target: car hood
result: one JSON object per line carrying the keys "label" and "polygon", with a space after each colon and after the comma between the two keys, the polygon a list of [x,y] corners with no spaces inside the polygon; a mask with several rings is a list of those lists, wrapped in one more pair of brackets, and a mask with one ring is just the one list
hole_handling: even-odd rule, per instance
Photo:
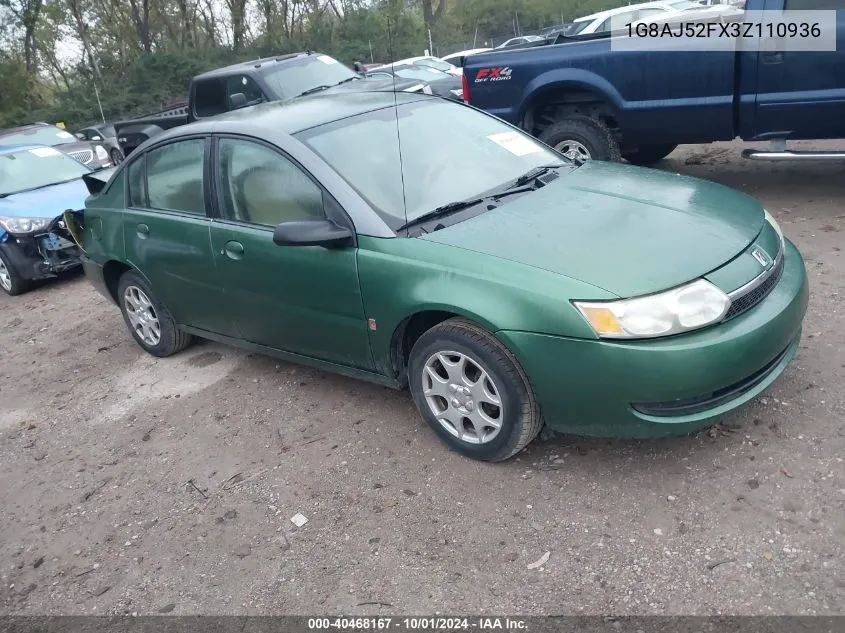
{"label": "car hood", "polygon": [[76,180],[26,192],[11,195],[0,199],[0,215],[20,217],[52,219],[61,215],[65,210],[70,209],[78,210],[84,208],[84,203],[90,192],[81,178]]}
{"label": "car hood", "polygon": [[580,280],[621,297],[642,295],[671,288],[711,272],[744,251],[760,232],[765,221],[761,205],[749,196],[711,182],[655,170],[593,161],[561,176],[544,187],[517,198],[496,209],[430,233],[419,238],[525,264]]}

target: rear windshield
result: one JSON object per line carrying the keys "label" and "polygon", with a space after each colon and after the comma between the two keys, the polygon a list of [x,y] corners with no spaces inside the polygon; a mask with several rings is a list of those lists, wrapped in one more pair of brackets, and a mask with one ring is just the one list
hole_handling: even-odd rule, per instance
{"label": "rear windshield", "polygon": [[0,144],[5,145],[33,145],[33,144],[54,146],[67,143],[77,142],[77,139],[71,134],[57,127],[51,126],[38,126],[10,134],[0,134]]}

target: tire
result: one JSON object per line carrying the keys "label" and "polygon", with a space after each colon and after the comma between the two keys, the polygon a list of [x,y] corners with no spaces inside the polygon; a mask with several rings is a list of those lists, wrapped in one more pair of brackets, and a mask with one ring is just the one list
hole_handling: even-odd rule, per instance
{"label": "tire", "polygon": [[[118,302],[126,324],[137,344],[149,354],[159,357],[170,356],[186,348],[192,340],[192,336],[179,330],[173,318],[165,306],[157,299],[146,281],[135,272],[130,270],[122,275],[118,284]],[[140,312],[146,316],[145,325],[134,326],[132,317]],[[148,335],[155,332],[154,321],[158,324],[158,338]],[[149,308],[143,308],[148,304]]]}
{"label": "tire", "polygon": [[[408,368],[410,389],[418,410],[435,433],[451,448],[462,455],[484,461],[503,461],[518,453],[537,436],[544,423],[527,377],[516,359],[504,345],[489,332],[466,319],[454,318],[443,322],[422,334],[411,349]],[[464,376],[465,382],[443,381],[450,371],[452,377]],[[499,428],[484,428],[487,419],[499,422]],[[454,393],[453,385],[460,385],[466,392]],[[461,372],[458,364],[463,356],[466,368]],[[440,379],[438,383],[426,369],[432,369]],[[472,420],[482,426],[480,433]],[[440,359],[446,359],[450,364],[448,368]],[[498,408],[492,404],[496,398],[499,402]],[[490,378],[489,383],[480,371]]]}
{"label": "tire", "polygon": [[124,158],[122,153],[117,148],[113,148],[110,152],[110,158],[113,165],[118,165],[122,162]]}
{"label": "tire", "polygon": [[632,152],[622,154],[623,158],[634,165],[649,166],[658,162],[670,154],[678,145],[658,145],[660,146],[644,147]]}
{"label": "tire", "polygon": [[0,249],[0,288],[7,294],[11,296],[16,296],[25,293],[31,286],[31,281],[22,277],[12,263],[7,255]]}
{"label": "tire", "polygon": [[619,146],[608,128],[602,121],[585,115],[575,114],[566,117],[547,127],[539,136],[540,140],[562,153],[567,154],[567,143],[572,143],[573,154],[583,154],[577,148],[578,144],[588,153],[583,159],[616,162],[621,160]]}

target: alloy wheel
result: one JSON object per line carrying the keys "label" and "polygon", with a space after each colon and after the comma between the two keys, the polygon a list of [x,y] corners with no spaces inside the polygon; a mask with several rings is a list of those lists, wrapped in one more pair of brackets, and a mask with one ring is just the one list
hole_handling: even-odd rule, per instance
{"label": "alloy wheel", "polygon": [[555,145],[555,149],[569,159],[574,161],[583,162],[591,160],[591,155],[586,146],[579,142],[572,140],[564,140]]}
{"label": "alloy wheel", "polygon": [[9,293],[12,287],[12,281],[10,272],[7,267],[4,261],[0,257],[0,286]]}
{"label": "alloy wheel", "polygon": [[442,427],[455,437],[470,444],[484,444],[494,439],[502,428],[504,413],[499,389],[481,363],[467,355],[456,351],[442,351],[431,355],[423,367],[422,378],[423,394],[431,411]]}
{"label": "alloy wheel", "polygon": [[128,286],[124,292],[124,304],[127,316],[133,329],[145,344],[152,347],[157,346],[161,339],[161,326],[152,303],[143,290],[135,286]]}

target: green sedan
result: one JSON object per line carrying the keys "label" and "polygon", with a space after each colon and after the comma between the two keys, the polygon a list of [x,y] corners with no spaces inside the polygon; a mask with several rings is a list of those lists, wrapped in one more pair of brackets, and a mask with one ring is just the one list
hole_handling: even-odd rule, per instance
{"label": "green sedan", "polygon": [[442,440],[465,456],[485,460],[506,460],[534,440],[544,423],[558,431],[592,436],[649,437],[693,433],[753,399],[778,378],[796,354],[809,295],[803,257],[754,199],[717,184],[658,171],[601,162],[575,163],[503,121],[464,105],[423,94],[369,93],[317,96],[292,103],[267,103],[177,128],[144,143],[109,176],[85,176],[91,195],[76,221],[87,277],[120,308],[134,341],[149,353],[163,358],[185,349],[194,335],[400,389],[408,387],[422,416]]}

